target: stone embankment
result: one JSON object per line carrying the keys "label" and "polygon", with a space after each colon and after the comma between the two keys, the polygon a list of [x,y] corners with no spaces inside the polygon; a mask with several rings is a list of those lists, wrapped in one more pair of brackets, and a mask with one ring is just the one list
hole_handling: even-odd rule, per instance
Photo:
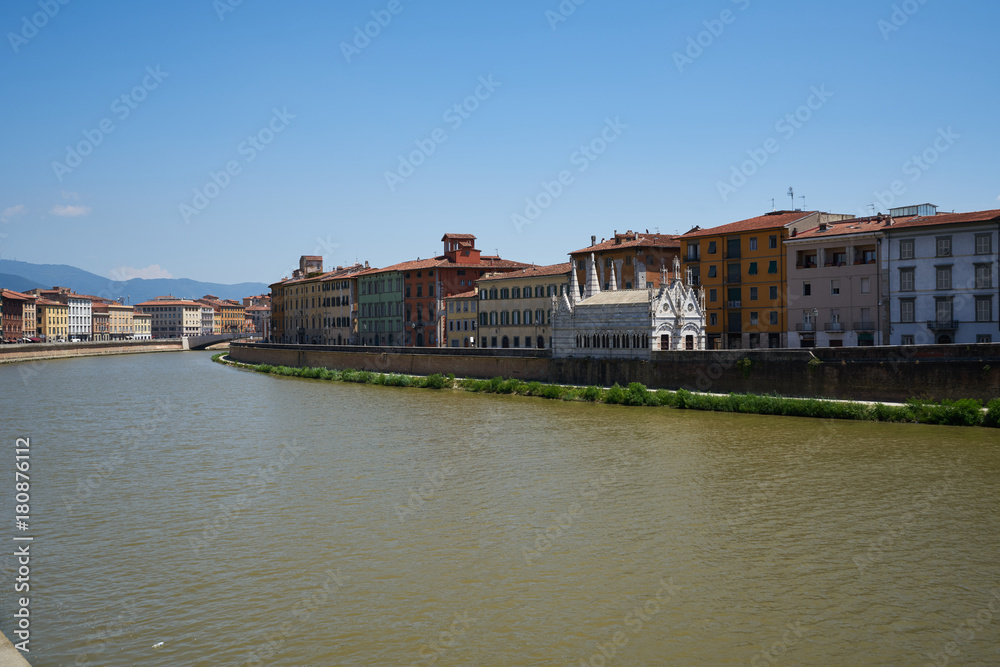
{"label": "stone embankment", "polygon": [[183,339],[158,339],[139,341],[115,341],[68,343],[32,343],[12,345],[8,344],[0,345],[0,363],[4,363],[90,356],[96,356],[151,352],[178,351],[183,349]]}
{"label": "stone embankment", "polygon": [[914,397],[933,401],[970,398],[986,402],[1000,396],[1000,344],[841,348],[656,352],[651,361],[622,361],[586,357],[553,359],[544,351],[485,349],[468,350],[448,348],[385,348],[266,344],[233,344],[229,358],[243,363],[354,370],[415,375],[449,374],[471,378],[501,377],[563,385],[608,387],[638,382],[651,389],[661,389],[719,393],[777,394],[783,396],[861,401],[904,402]]}

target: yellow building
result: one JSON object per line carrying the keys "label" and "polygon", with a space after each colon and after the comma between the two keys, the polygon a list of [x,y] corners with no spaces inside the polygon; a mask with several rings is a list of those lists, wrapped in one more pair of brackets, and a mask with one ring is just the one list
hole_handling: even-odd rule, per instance
{"label": "yellow building", "polygon": [[308,344],[341,345],[358,344],[358,275],[369,267],[359,264],[345,267],[339,266],[328,272],[321,271],[322,257],[304,255],[300,260],[300,268],[294,271],[292,276],[271,285],[271,339],[276,342]]}
{"label": "yellow building", "polygon": [[213,333],[239,333],[245,330],[245,308],[242,303],[230,299],[223,300],[213,295],[206,295],[196,302],[213,307],[216,315],[213,325]]}
{"label": "yellow building", "polygon": [[149,340],[153,337],[151,333],[152,329],[151,325],[152,315],[144,313],[134,313],[132,323],[133,330],[131,338],[135,340]]}
{"label": "yellow building", "polygon": [[69,308],[68,304],[62,303],[44,298],[36,298],[37,328],[38,336],[48,342],[65,341],[68,335]]}
{"label": "yellow building", "polygon": [[504,348],[528,348],[547,349],[551,347],[552,297],[564,294],[569,286],[569,278],[572,264],[568,262],[555,265],[517,269],[509,272],[487,275],[477,281],[480,299],[479,310],[479,347]]}
{"label": "yellow building", "polygon": [[446,346],[455,348],[476,347],[477,337],[478,288],[468,292],[443,298],[446,312]]}
{"label": "yellow building", "polygon": [[144,313],[152,315],[151,322],[151,335],[155,338],[172,338],[196,336],[201,335],[202,327],[201,303],[177,298],[170,296],[163,296],[135,305],[135,314]]}
{"label": "yellow building", "polygon": [[131,339],[133,332],[133,322],[134,310],[132,306],[114,302],[107,304],[109,319],[109,332],[111,340],[122,340]]}
{"label": "yellow building", "polygon": [[787,347],[787,265],[784,239],[825,222],[838,221],[854,216],[802,211],[776,211],[765,215],[708,229],[696,228],[680,237],[682,258],[685,270],[691,270],[693,284],[704,286],[706,293],[707,323],[707,349],[772,348]]}

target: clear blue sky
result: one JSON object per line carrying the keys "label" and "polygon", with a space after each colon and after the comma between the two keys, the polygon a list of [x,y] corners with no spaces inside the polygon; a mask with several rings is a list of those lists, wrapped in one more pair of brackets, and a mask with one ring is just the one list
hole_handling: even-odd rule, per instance
{"label": "clear blue sky", "polygon": [[[897,181],[897,204],[932,202],[949,211],[1000,208],[998,115],[1000,3],[930,0],[803,3],[719,0],[699,3],[587,0],[562,17],[559,0],[354,0],[322,1],[209,0],[133,1],[7,0],[0,8],[0,84],[6,96],[0,110],[0,256],[33,262],[72,264],[105,276],[122,267],[222,283],[276,280],[289,273],[301,254],[322,253],[328,265],[368,260],[375,267],[438,253],[443,232],[475,233],[481,249],[519,260],[550,264],[616,229],[682,231],[727,223],[790,205],[790,185],[807,208],[858,214]],[[386,179],[419,141],[435,149],[406,179]],[[229,162],[235,173],[204,202],[196,197]],[[768,158],[744,182],[730,177],[751,155]],[[370,43],[355,39],[374,12],[388,25],[369,24]],[[90,153],[67,163],[67,145]],[[549,205],[535,217],[525,198]],[[462,115],[449,110],[477,93]],[[592,142],[603,154],[577,152]],[[908,162],[926,152],[933,164]],[[113,130],[94,142],[102,123]],[[513,214],[536,218],[516,225]],[[739,185],[720,193],[720,181]]]}

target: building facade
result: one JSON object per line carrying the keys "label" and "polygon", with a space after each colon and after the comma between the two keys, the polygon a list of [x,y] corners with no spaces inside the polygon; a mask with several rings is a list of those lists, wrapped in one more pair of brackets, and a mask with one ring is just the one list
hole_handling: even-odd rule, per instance
{"label": "building facade", "polygon": [[133,328],[133,318],[134,310],[131,305],[127,305],[117,302],[112,302],[107,305],[109,316],[109,333],[112,340],[126,340],[131,339],[134,333]]}
{"label": "building facade", "polygon": [[480,304],[478,332],[480,347],[546,349],[552,346],[552,298],[565,295],[570,285],[571,262],[547,266],[522,268],[499,274],[490,274],[478,280]]}
{"label": "building facade", "polygon": [[69,330],[68,323],[68,305],[57,301],[39,296],[36,300],[38,335],[45,342],[66,342]]}
{"label": "building facade", "polygon": [[110,331],[110,316],[107,304],[101,303],[92,303],[92,340],[97,341],[107,341],[111,340]]}
{"label": "building facade", "polygon": [[477,346],[477,333],[478,288],[467,292],[447,297],[444,300],[446,313],[446,346],[454,348],[469,348]]}
{"label": "building facade", "polygon": [[595,236],[591,236],[591,246],[569,253],[577,273],[578,284],[583,285],[586,279],[587,262],[593,257],[597,263],[599,281],[603,289],[608,290],[612,266],[614,267],[619,289],[659,288],[664,269],[668,280],[672,280],[673,260],[680,255],[681,243],[675,235],[627,231],[619,234],[616,229],[613,237],[598,243]]}
{"label": "building facade", "polygon": [[635,290],[617,290],[617,278],[611,273],[608,291],[602,291],[596,258],[588,261],[586,281],[581,290],[576,280],[576,272],[571,272],[570,288],[560,297],[553,297],[552,342],[552,357],[587,357],[625,359],[651,359],[654,352],[672,350],[704,350],[706,344],[704,292],[691,284],[690,271],[686,282],[680,279],[681,267],[679,259],[674,258],[674,279],[668,281],[666,268],[661,274],[660,287]]}
{"label": "building facade", "polygon": [[33,300],[30,296],[22,293],[6,289],[0,289],[0,323],[2,323],[2,334],[4,342],[13,343],[22,342],[25,337],[24,328],[25,308],[28,301]]}
{"label": "building facade", "polygon": [[879,254],[884,230],[893,224],[892,217],[881,215],[821,224],[817,227],[791,236],[785,240],[787,273],[788,348],[880,345],[889,342],[884,333],[888,326],[880,307],[883,300]]}
{"label": "building facade", "polygon": [[176,298],[172,296],[161,296],[149,301],[141,303],[135,305],[135,314],[143,313],[151,315],[151,338],[170,338],[191,337],[201,335],[202,329],[202,303]]}
{"label": "building facade", "polygon": [[391,269],[369,269],[359,273],[357,279],[357,344],[377,346],[402,346],[404,339],[404,272]]}
{"label": "building facade", "polygon": [[885,230],[885,241],[882,246],[882,258],[889,299],[890,343],[896,345],[957,343],[962,344],[993,342],[1000,339],[998,260],[998,244],[1000,232],[1000,210],[953,214],[937,214],[934,210],[896,222]]}
{"label": "building facade", "polygon": [[708,229],[696,228],[680,237],[683,267],[691,272],[693,282],[705,286],[707,297],[707,344],[709,349],[776,348],[787,346],[787,262],[784,241],[793,233],[800,233],[824,223],[839,221],[853,216],[816,212],[776,211],[765,215]]}
{"label": "building facade", "polygon": [[138,312],[133,314],[132,323],[133,328],[132,339],[137,340],[148,340],[152,339],[152,314]]}
{"label": "building facade", "polygon": [[270,312],[270,338],[276,342],[307,344],[342,345],[354,344],[357,340],[357,277],[368,266],[359,264],[347,267],[340,267],[325,273],[315,269],[322,266],[322,256],[301,256],[299,269],[295,270],[292,276],[271,285]]}

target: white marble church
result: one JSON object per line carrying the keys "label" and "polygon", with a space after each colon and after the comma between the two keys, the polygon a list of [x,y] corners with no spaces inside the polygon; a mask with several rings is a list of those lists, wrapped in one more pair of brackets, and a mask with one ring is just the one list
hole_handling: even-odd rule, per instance
{"label": "white marble church", "polygon": [[681,266],[678,258],[674,259],[674,279],[668,283],[664,276],[658,289],[618,290],[616,268],[612,266],[609,290],[601,291],[594,255],[587,262],[586,283],[581,291],[574,270],[570,272],[570,287],[565,295],[553,297],[552,332],[552,357],[589,357],[635,359],[650,359],[653,352],[671,350],[704,350],[706,342],[705,326],[706,322],[704,290],[692,287],[690,269],[684,282],[680,280]]}

